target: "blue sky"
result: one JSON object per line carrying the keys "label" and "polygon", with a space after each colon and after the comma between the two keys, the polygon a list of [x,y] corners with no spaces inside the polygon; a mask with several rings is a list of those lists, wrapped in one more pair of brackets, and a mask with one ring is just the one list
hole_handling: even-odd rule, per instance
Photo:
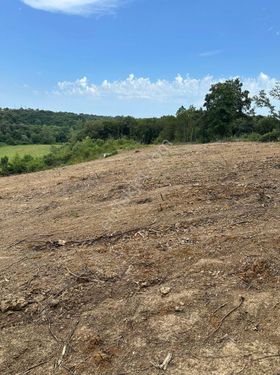
{"label": "blue sky", "polygon": [[201,105],[205,94],[212,83],[218,80],[240,76],[248,89],[254,93],[263,88],[270,89],[280,77],[279,67],[280,53],[280,2],[276,0],[248,0],[244,1],[206,0],[1,0],[0,25],[0,107],[26,107],[112,115],[156,116],[174,113],[180,105]]}

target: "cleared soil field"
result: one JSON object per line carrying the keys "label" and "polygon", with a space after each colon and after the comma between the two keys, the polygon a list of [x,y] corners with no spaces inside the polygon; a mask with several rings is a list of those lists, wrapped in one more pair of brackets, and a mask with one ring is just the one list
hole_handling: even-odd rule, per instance
{"label": "cleared soil field", "polygon": [[208,145],[158,146],[122,153],[111,158],[27,175],[0,178],[0,375],[26,374],[35,375],[58,374],[95,375],[157,375],[163,373],[174,375],[190,375],[213,374],[217,375],[254,374],[276,375],[280,373],[280,196],[280,144],[229,143]]}
{"label": "cleared soil field", "polygon": [[17,154],[20,156],[25,156],[23,155],[29,154],[33,156],[33,157],[42,156],[46,154],[50,151],[50,145],[17,145],[15,146],[1,146],[0,149],[0,158],[6,156],[10,157],[10,158],[15,156]]}

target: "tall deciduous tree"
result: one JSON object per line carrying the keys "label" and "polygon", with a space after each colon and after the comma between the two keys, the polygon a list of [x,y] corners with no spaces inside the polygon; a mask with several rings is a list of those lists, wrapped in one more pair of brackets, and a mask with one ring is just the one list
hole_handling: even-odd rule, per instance
{"label": "tall deciduous tree", "polygon": [[235,120],[248,114],[250,110],[252,101],[249,96],[249,91],[245,90],[242,90],[243,85],[239,78],[218,83],[211,86],[210,91],[206,96],[204,106],[207,111],[207,122],[209,135],[221,137],[231,135],[231,123]]}
{"label": "tall deciduous tree", "polygon": [[178,110],[176,114],[177,121],[177,125],[175,135],[175,140],[182,142],[192,142],[194,139],[195,128],[197,123],[197,111],[194,106],[191,106],[187,109],[183,106],[178,109]]}

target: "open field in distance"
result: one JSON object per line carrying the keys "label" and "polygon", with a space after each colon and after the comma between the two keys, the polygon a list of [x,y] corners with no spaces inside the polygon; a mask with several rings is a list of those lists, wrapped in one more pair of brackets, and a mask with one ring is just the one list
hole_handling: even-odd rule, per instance
{"label": "open field in distance", "polygon": [[49,152],[51,146],[49,145],[45,145],[33,144],[31,145],[25,145],[5,146],[0,146],[0,158],[6,156],[10,158],[14,157],[17,153],[20,156],[25,156],[23,155],[29,154],[35,157],[43,156]]}

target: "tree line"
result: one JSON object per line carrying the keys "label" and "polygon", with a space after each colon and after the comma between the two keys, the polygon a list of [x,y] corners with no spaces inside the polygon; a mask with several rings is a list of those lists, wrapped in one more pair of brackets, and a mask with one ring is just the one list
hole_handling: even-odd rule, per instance
{"label": "tree line", "polygon": [[[258,96],[250,97],[249,91],[243,89],[243,83],[238,79],[234,79],[212,85],[209,92],[206,96],[203,107],[198,109],[193,106],[180,108],[175,115],[164,116],[160,118],[152,118],[138,119],[130,116],[124,117],[106,117],[90,115],[27,109],[0,109],[0,144],[14,145],[19,144],[53,144],[80,141],[87,137],[104,140],[126,138],[145,144],[160,142],[165,139],[171,142],[209,142],[223,139],[240,138],[245,138],[253,140],[272,141],[279,139],[279,129],[280,115],[271,99],[280,100],[280,87],[279,83],[269,94],[261,90]],[[256,115],[254,106],[261,108],[266,107],[269,112],[265,115]]]}
{"label": "tree line", "polygon": [[[207,142],[238,139],[258,141],[280,141],[280,112],[276,107],[277,100],[280,100],[280,82],[269,92],[261,91],[258,96],[251,97],[249,91],[243,89],[243,83],[238,79],[234,79],[212,85],[205,98],[203,107],[198,109],[193,106],[188,108],[180,107],[175,115],[165,116],[158,118],[137,119],[131,116],[123,117],[101,117],[90,115],[22,109],[18,110],[0,109],[0,143],[7,144],[41,143],[54,144],[63,143],[61,147],[54,147],[48,155],[40,158],[34,158],[29,155],[17,156],[12,160],[3,157],[0,162],[0,175],[28,172],[65,164],[73,163],[96,158],[105,153],[116,153],[119,147],[131,148],[139,144],[146,144],[159,143],[165,140],[176,143],[197,142]],[[255,108],[266,108],[266,115],[256,114]]]}
{"label": "tree line", "polygon": [[[148,144],[167,140],[171,142],[209,142],[227,139],[228,140],[240,138],[257,141],[276,141],[280,139],[280,114],[272,104],[270,96],[275,99],[280,99],[280,84],[269,93],[260,92],[259,96],[251,97],[249,91],[243,89],[243,85],[239,78],[212,85],[208,94],[206,95],[203,108],[198,109],[193,106],[179,108],[175,116],[164,116],[160,118],[138,119],[127,117],[104,120],[87,121],[84,126],[78,129],[72,134],[75,141],[89,137],[93,139],[103,139],[127,137],[141,143]],[[265,115],[256,115],[254,105],[258,107],[266,107],[269,112]]]}

